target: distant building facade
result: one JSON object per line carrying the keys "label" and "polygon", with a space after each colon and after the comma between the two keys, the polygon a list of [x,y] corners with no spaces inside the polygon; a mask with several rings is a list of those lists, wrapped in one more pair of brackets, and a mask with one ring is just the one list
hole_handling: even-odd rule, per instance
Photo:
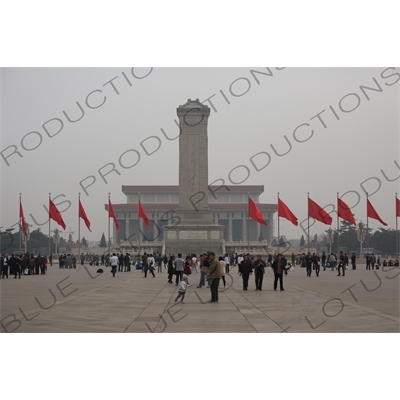
{"label": "distant building facade", "polygon": [[[264,191],[264,185],[244,185],[242,186],[211,186],[208,195],[208,202],[212,212],[212,217],[215,224],[224,225],[224,241],[229,242],[247,242],[249,237],[251,242],[266,241],[270,244],[273,234],[273,215],[277,210],[277,204],[259,204],[259,197]],[[120,228],[119,232],[113,227],[113,245],[116,246],[123,241],[129,240],[133,242],[137,242],[140,228],[142,241],[163,242],[163,226],[179,223],[174,216],[179,203],[179,186],[122,186],[122,191],[127,197],[127,204],[113,204]],[[252,219],[248,220],[248,194],[259,208],[267,222],[267,226],[258,223]],[[143,220],[138,218],[138,200],[139,192],[141,202],[150,221],[150,232],[144,227]],[[106,211],[109,205],[105,205]]]}

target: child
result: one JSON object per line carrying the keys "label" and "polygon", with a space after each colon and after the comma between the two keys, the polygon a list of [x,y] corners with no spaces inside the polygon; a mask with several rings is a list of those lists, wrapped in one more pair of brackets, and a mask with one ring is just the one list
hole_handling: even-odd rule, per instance
{"label": "child", "polygon": [[178,295],[175,299],[174,301],[177,302],[180,297],[182,297],[181,304],[185,304],[184,301],[183,302],[186,292],[186,288],[189,286],[188,281],[188,277],[187,275],[183,275],[182,280],[179,285],[178,291]]}

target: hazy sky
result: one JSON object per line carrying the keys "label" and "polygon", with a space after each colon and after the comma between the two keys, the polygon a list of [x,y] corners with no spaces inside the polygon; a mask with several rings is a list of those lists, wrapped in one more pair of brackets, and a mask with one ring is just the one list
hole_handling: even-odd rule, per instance
{"label": "hazy sky", "polygon": [[[372,194],[370,200],[382,218],[391,228],[395,228],[394,192],[399,191],[400,166],[395,166],[399,161],[399,91],[400,69],[388,67],[374,68],[202,68],[126,68],[113,69],[9,68],[1,70],[2,115],[1,156],[1,226],[6,229],[18,222],[20,192],[28,223],[36,228],[48,220],[43,205],[47,206],[49,191],[58,205],[68,228],[73,230],[77,240],[78,222],[78,191],[92,225],[91,234],[81,222],[81,235],[90,240],[100,240],[101,234],[107,231],[107,212],[103,209],[110,191],[112,203],[126,203],[126,197],[121,190],[122,185],[178,185],[178,139],[171,141],[180,133],[175,123],[177,106],[197,97],[211,108],[208,126],[209,150],[209,182],[264,185],[265,189],[260,201],[270,203],[277,202],[277,191],[281,198],[301,221],[307,219],[307,194],[321,206],[336,204],[336,192],[344,199],[353,209],[357,222],[366,220],[366,203],[364,189]],[[281,233],[290,238],[300,238],[304,231],[281,218]],[[320,233],[328,227],[316,221],[309,234]],[[377,229],[383,225],[370,219],[370,227]],[[41,231],[48,234],[48,224],[44,224]],[[113,165],[119,173],[111,172]],[[377,90],[363,89],[363,85]]]}

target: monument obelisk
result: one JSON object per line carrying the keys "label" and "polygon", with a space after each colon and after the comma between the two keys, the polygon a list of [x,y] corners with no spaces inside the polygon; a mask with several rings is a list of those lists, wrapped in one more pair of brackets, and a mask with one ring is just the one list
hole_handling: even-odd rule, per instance
{"label": "monument obelisk", "polygon": [[180,133],[179,142],[179,204],[175,214],[175,220],[172,225],[164,226],[165,254],[176,253],[188,254],[193,253],[199,254],[208,251],[213,251],[217,254],[222,254],[222,250],[224,234],[224,227],[213,223],[212,214],[208,204],[209,191],[208,186],[208,143],[207,128],[210,108],[202,104],[198,99],[194,100],[189,99],[186,103],[177,107],[177,114],[179,118]]}

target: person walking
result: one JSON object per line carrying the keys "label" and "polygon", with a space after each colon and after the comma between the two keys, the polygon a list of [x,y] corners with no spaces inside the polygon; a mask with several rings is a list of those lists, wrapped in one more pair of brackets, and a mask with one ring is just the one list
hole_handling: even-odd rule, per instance
{"label": "person walking", "polygon": [[243,259],[239,265],[239,274],[242,278],[243,282],[243,290],[247,291],[248,289],[248,285],[249,277],[252,273],[253,271],[251,262],[249,258],[248,254],[245,254],[243,258]]}
{"label": "person walking", "polygon": [[142,273],[146,273],[146,277],[147,275],[147,269],[148,271],[147,264],[147,260],[148,256],[146,252],[143,252],[145,253],[141,256],[142,266]]}
{"label": "person walking", "polygon": [[370,264],[372,268],[373,271],[375,268],[376,260],[376,258],[373,252],[372,255],[370,257]]}
{"label": "person walking", "polygon": [[285,269],[286,265],[286,259],[284,259],[282,254],[278,254],[278,255],[272,264],[272,268],[274,272],[274,289],[276,292],[278,280],[280,281],[280,290],[282,291],[284,290],[283,283],[283,273]]}
{"label": "person walking", "polygon": [[119,261],[118,258],[114,252],[111,258],[110,257],[111,272],[113,275],[114,278],[115,276],[116,271],[117,273],[117,269]]}
{"label": "person walking", "polygon": [[154,271],[155,269],[155,260],[151,253],[149,255],[146,260],[146,266],[145,273],[144,277],[146,278],[147,277],[147,273],[149,270],[152,275],[154,279],[155,277]]}
{"label": "person walking", "polygon": [[2,261],[1,266],[2,278],[5,279],[5,276],[8,280],[8,275],[10,264],[10,258],[9,258],[7,253],[5,253],[1,261]]}
{"label": "person walking", "polygon": [[316,276],[319,277],[320,267],[320,258],[318,252],[317,254],[313,254],[312,260],[313,264],[313,267],[316,273]]}
{"label": "person walking", "polygon": [[189,286],[188,281],[188,276],[183,274],[182,279],[179,285],[178,291],[178,295],[175,299],[174,302],[177,302],[181,297],[181,304],[185,304],[183,300],[184,300],[187,288]]}
{"label": "person walking", "polygon": [[210,290],[211,292],[211,298],[210,303],[218,303],[219,298],[218,295],[218,290],[220,279],[222,275],[221,269],[221,265],[219,261],[215,256],[215,252],[210,252],[209,256],[210,262],[210,266],[208,269],[207,276],[209,280],[211,280]]}
{"label": "person walking", "polygon": [[131,269],[130,264],[131,266],[131,259],[129,253],[126,253],[123,259],[124,265],[124,272],[129,272]]}
{"label": "person walking", "polygon": [[[14,274],[14,279],[17,279],[17,276],[18,274],[20,279],[21,277],[21,261],[18,255],[16,255],[12,254],[10,261],[10,266],[12,266],[12,270]],[[10,272],[11,274],[11,269]]]}
{"label": "person walking", "polygon": [[311,277],[313,261],[312,257],[310,252],[308,252],[308,253],[305,260],[306,265],[307,277]]}
{"label": "person walking", "polygon": [[228,253],[226,253],[224,257],[225,266],[225,270],[229,275],[230,269],[230,258]]}
{"label": "person walking", "polygon": [[194,254],[192,254],[191,262],[192,271],[196,271],[194,272],[198,273],[197,266],[197,261],[198,263],[197,256]]}
{"label": "person walking", "polygon": [[171,255],[168,261],[168,271],[167,269],[168,275],[168,283],[172,284],[173,283],[172,279],[174,274],[174,256]]}
{"label": "person walking", "polygon": [[182,281],[183,274],[184,268],[185,260],[182,259],[182,255],[183,254],[179,253],[177,258],[175,258],[175,266],[176,282],[176,286],[178,286],[179,281]]}
{"label": "person walking", "polygon": [[201,254],[200,257],[200,279],[199,284],[196,288],[200,288],[205,285],[205,277],[206,277],[209,266],[209,262],[206,254]]}
{"label": "person walking", "polygon": [[366,270],[370,270],[371,264],[371,257],[368,252],[366,255]]}
{"label": "person walking", "polygon": [[353,251],[351,258],[352,269],[355,270],[356,268],[356,256],[354,252]]}
{"label": "person walking", "polygon": [[167,268],[168,267],[168,263],[169,261],[166,254],[165,256],[164,254],[163,261],[164,268]]}
{"label": "person walking", "polygon": [[221,271],[221,278],[223,283],[224,289],[225,291],[226,287],[226,278],[225,280],[226,272],[226,263],[224,259],[224,257],[220,256],[219,259]]}
{"label": "person walking", "polygon": [[323,269],[324,272],[326,269],[326,258],[327,260],[326,254],[327,253],[323,252],[321,258],[321,262]]}
{"label": "person walking", "polygon": [[187,276],[191,275],[192,271],[191,269],[192,261],[191,256],[186,256],[184,267],[184,274],[189,275]]}
{"label": "person walking", "polygon": [[338,275],[336,276],[341,276],[340,271],[341,267],[342,268],[343,274],[344,277],[345,275],[345,257],[342,251],[340,251],[340,253],[338,265]]}
{"label": "person walking", "polygon": [[162,273],[162,258],[160,253],[159,255],[158,255],[156,260],[158,269],[157,270],[158,273]]}
{"label": "person walking", "polygon": [[336,256],[333,254],[335,253],[331,253],[329,260],[330,265],[331,269],[332,272],[336,267],[336,261],[337,263]]}
{"label": "person walking", "polygon": [[253,264],[255,272],[255,279],[256,291],[261,291],[262,289],[263,275],[264,277],[265,271],[266,263],[262,258],[261,254],[257,255],[257,259]]}

